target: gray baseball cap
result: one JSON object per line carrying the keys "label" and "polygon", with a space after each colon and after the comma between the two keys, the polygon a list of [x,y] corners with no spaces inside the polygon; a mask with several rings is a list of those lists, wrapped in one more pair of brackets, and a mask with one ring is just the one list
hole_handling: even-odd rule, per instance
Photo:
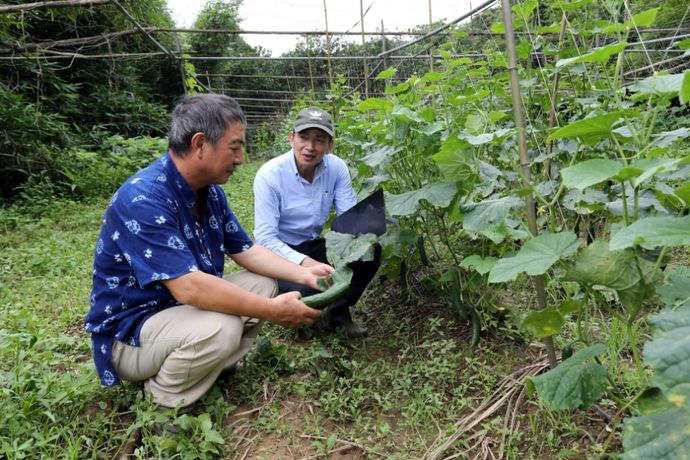
{"label": "gray baseball cap", "polygon": [[306,129],[313,128],[317,128],[322,130],[328,134],[332,139],[334,136],[334,132],[333,123],[329,113],[322,109],[315,107],[309,107],[301,110],[298,114],[295,121],[294,130],[296,132],[300,132]]}

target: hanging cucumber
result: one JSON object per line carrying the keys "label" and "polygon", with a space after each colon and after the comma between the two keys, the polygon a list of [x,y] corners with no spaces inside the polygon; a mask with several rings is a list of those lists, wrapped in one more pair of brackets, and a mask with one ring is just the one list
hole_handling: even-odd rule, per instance
{"label": "hanging cucumber", "polygon": [[424,266],[430,266],[430,263],[425,249],[424,242],[424,237],[420,234],[417,239],[417,248],[419,253],[420,259],[420,260]]}
{"label": "hanging cucumber", "polygon": [[478,344],[480,336],[481,325],[479,316],[477,313],[475,307],[470,310],[472,322],[472,331],[471,346],[474,347]]}
{"label": "hanging cucumber", "polygon": [[322,292],[308,296],[301,299],[303,303],[310,307],[320,309],[325,307],[344,294],[348,290],[352,276],[352,270],[345,266],[337,269],[333,274],[328,277],[320,278],[317,283],[320,288],[325,290]]}
{"label": "hanging cucumber", "polygon": [[569,344],[563,348],[561,360],[564,361],[569,358],[573,355],[573,348],[572,344]]}
{"label": "hanging cucumber", "polygon": [[450,299],[451,305],[454,310],[461,320],[466,321],[470,319],[468,314],[461,302],[461,285],[458,270],[457,268],[451,268],[451,286]]}

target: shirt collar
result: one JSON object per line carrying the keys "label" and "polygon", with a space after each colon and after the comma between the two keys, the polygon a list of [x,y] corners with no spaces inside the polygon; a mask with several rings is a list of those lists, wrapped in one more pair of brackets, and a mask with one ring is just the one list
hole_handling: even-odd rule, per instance
{"label": "shirt collar", "polygon": [[169,152],[166,152],[161,159],[163,163],[166,175],[170,178],[177,188],[186,207],[189,209],[193,208],[196,204],[197,200],[197,193],[194,192],[176,167],[170,156]]}
{"label": "shirt collar", "polygon": [[[295,153],[293,148],[290,152],[291,154],[290,168],[293,176],[299,176],[299,172],[297,168]],[[327,165],[326,158],[329,153],[326,153],[319,164],[316,165],[314,177],[315,179],[320,173],[322,169],[327,169]]]}

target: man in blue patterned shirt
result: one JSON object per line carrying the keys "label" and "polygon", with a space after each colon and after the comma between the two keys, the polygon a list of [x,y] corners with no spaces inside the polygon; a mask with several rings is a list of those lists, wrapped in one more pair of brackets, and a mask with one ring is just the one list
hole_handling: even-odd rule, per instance
{"label": "man in blue patterned shirt", "polygon": [[[269,161],[260,168],[254,180],[255,220],[255,236],[257,241],[285,259],[306,267],[316,266],[328,262],[325,241],[320,235],[333,207],[339,216],[357,203],[346,163],[331,152],[334,146],[334,130],[330,115],[321,108],[309,107],[298,112],[293,131],[288,135],[292,150]],[[343,329],[349,338],[367,337],[367,329],[353,322],[350,309],[358,300],[378,269],[380,262],[380,247],[376,246],[375,260],[367,262],[360,261],[349,264],[353,271],[350,287],[343,297],[336,300],[329,306],[325,317],[327,326],[332,330]],[[289,282],[279,282],[280,292],[298,289],[304,296],[316,292],[309,287]]]}
{"label": "man in blue patterned shirt", "polygon": [[[220,185],[228,181],[236,166],[243,162],[246,120],[238,104],[226,95],[204,94],[185,98],[174,108],[169,134],[169,149],[161,158],[128,179],[113,196],[105,212],[95,251],[90,311],[85,318],[85,330],[91,334],[96,367],[103,385],[114,386],[123,380],[144,382],[144,387],[156,403],[165,407],[188,407],[206,393],[222,370],[232,367],[246,354],[258,334],[263,319],[289,328],[312,324],[322,312],[302,304],[298,291],[277,295],[275,278],[315,287],[318,277],[332,273],[332,267],[322,264],[306,267],[291,263],[251,240],[236,218]],[[225,254],[247,270],[223,277]]]}

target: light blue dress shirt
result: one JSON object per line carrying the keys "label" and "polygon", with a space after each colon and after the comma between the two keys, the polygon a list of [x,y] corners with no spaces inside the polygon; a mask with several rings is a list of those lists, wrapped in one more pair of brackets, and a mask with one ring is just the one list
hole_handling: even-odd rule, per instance
{"label": "light blue dress shirt", "polygon": [[319,237],[332,208],[340,215],[355,205],[357,200],[354,192],[346,162],[331,153],[325,155],[321,163],[317,166],[313,181],[309,182],[299,175],[295,160],[292,150],[265,163],[259,170],[254,181],[255,219],[254,234],[256,241],[287,260],[299,264],[307,257],[287,245],[296,245]]}

